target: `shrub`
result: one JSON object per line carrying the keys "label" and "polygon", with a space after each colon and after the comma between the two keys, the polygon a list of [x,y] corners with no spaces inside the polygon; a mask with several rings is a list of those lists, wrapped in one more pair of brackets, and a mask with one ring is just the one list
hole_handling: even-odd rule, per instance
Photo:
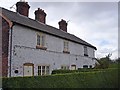
{"label": "shrub", "polygon": [[[118,78],[118,74],[116,72],[119,70],[117,69],[103,69],[103,71],[91,72],[83,72],[67,74],[58,75],[56,74],[57,75],[41,76],[25,77],[17,77],[7,78],[3,78],[3,88],[9,88],[17,90],[15,89],[17,88],[33,88],[31,89],[36,88],[117,88],[118,86],[118,81],[117,83]],[[40,89],[39,89],[37,90],[42,90]]]}
{"label": "shrub", "polygon": [[104,69],[109,67],[109,62],[110,64],[109,58],[105,57],[106,58],[102,58],[98,60],[97,60],[99,64],[96,63],[94,68],[99,69]]}
{"label": "shrub", "polygon": [[100,71],[100,69],[87,68],[80,68],[77,70],[60,70],[62,69],[57,70],[53,70],[52,73],[53,74],[59,74],[72,73],[85,72]]}
{"label": "shrub", "polygon": [[63,70],[59,69],[61,70],[54,70],[53,69],[52,74],[59,74],[70,73],[77,72],[77,70]]}

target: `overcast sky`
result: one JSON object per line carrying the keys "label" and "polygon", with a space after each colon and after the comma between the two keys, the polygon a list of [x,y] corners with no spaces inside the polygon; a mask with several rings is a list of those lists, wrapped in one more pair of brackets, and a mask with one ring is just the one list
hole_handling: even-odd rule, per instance
{"label": "overcast sky", "polygon": [[[56,2],[53,0],[54,2],[50,2],[52,0],[49,0],[49,2],[40,2],[42,0],[33,0],[37,2],[34,2],[30,0],[26,0],[29,4],[31,6],[30,8],[29,17],[34,19],[35,18],[34,13],[35,9],[36,11],[38,7],[39,8],[43,9],[47,14],[46,21],[47,24],[55,27],[58,28],[58,22],[62,19],[68,21],[68,33],[74,34],[75,35],[93,45],[97,47],[96,56],[96,58],[104,57],[105,56],[109,53],[112,53],[112,57],[111,58],[113,59],[118,57],[118,3],[113,1],[118,1],[116,0],[109,0],[112,2],[108,2],[108,0],[104,0],[105,2],[100,2],[100,0],[83,0],[79,2],[78,1],[80,0],[73,0],[76,2]],[[15,5],[17,1],[21,1],[19,0],[5,0],[7,1],[1,0],[0,2],[0,6],[6,8],[10,10],[15,11]],[[14,4],[14,8],[11,9],[10,8]],[[86,2],[83,2],[84,1]]]}

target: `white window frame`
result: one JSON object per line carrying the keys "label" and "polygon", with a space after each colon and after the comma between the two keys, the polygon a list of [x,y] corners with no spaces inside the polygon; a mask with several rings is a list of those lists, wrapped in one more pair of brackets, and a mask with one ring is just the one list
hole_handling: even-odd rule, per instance
{"label": "white window frame", "polygon": [[[51,74],[50,73],[50,66],[48,65],[38,65],[38,76],[47,75]],[[43,71],[43,67],[45,67],[45,69]],[[47,68],[47,67],[49,67],[48,71]],[[42,72],[44,71],[44,73]],[[39,68],[40,67],[42,68]]]}
{"label": "white window frame", "polygon": [[64,41],[63,44],[63,48],[64,46],[63,51],[69,52],[69,42],[68,41]]}
{"label": "white window frame", "polygon": [[64,70],[69,70],[69,66],[67,65],[61,65],[61,69]]}
{"label": "white window frame", "polygon": [[84,56],[88,56],[88,47],[86,46],[84,46]]}
{"label": "white window frame", "polygon": [[[37,46],[40,46],[40,47],[45,47],[45,41],[46,41],[45,39],[46,39],[46,37],[45,34],[42,33],[37,33]],[[40,38],[38,39],[38,37]],[[39,40],[39,41],[38,41]]]}

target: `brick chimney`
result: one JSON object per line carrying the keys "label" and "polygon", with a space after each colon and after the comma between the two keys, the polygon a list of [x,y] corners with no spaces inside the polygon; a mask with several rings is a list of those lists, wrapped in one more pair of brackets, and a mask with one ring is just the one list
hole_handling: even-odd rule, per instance
{"label": "brick chimney", "polygon": [[46,22],[46,13],[43,11],[45,10],[43,10],[39,8],[37,8],[39,9],[34,12],[35,14],[35,20],[36,20],[45,24]]}
{"label": "brick chimney", "polygon": [[58,22],[59,26],[59,30],[60,29],[64,31],[67,32],[67,22],[66,21],[62,19],[62,20]]}
{"label": "brick chimney", "polygon": [[16,11],[20,14],[28,17],[29,13],[29,11],[30,5],[29,7],[28,2],[22,1],[22,0],[16,3]]}

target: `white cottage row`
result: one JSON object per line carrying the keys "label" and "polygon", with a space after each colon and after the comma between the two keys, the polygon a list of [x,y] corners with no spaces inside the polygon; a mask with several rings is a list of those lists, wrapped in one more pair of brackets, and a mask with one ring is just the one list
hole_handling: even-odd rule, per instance
{"label": "white cottage row", "polygon": [[[96,63],[95,57],[95,53],[96,47],[95,47],[79,38],[67,32],[67,25],[66,21],[62,19],[58,24],[59,24],[59,29],[53,27],[46,24],[46,14],[43,9],[37,8],[39,9],[35,11],[35,20],[28,18],[28,14],[30,6],[29,6],[27,2],[17,2],[16,6],[17,8],[17,12],[13,12],[2,8],[2,14],[0,14],[3,20],[3,25],[4,25],[2,29],[3,31],[3,35],[5,32],[5,36],[2,39],[7,38],[8,43],[7,43],[3,40],[3,61],[3,66],[4,70],[3,75],[12,77],[21,76],[46,75],[51,74],[52,71],[58,69],[63,69],[76,70],[80,68],[86,67],[91,68],[95,66],[95,61]],[[9,28],[5,27],[4,29],[6,22]],[[9,49],[5,50],[4,49],[5,47]],[[8,55],[6,53],[7,51]]]}

